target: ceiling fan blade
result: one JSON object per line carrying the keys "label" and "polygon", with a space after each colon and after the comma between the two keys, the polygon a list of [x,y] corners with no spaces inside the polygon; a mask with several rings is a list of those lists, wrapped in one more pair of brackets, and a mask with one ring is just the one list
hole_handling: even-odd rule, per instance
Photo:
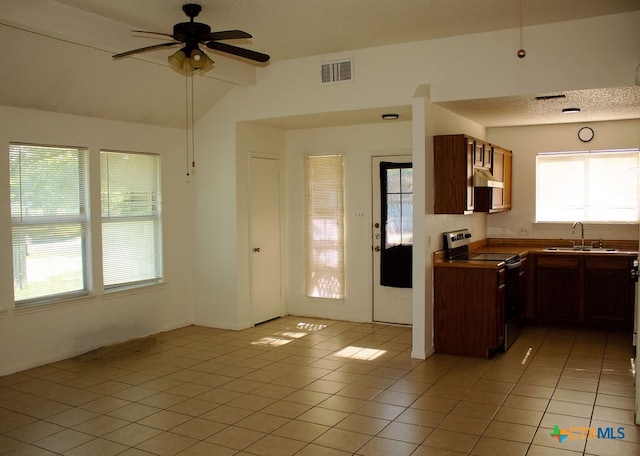
{"label": "ceiling fan blade", "polygon": [[166,33],[149,31],[141,30],[131,30],[132,33],[141,33],[158,35],[173,38],[173,35]]}
{"label": "ceiling fan blade", "polygon": [[124,57],[131,55],[148,51],[161,48],[166,47],[177,45],[182,43],[176,42],[166,42],[168,43],[163,43],[145,47],[117,54],[112,56],[113,59]]}
{"label": "ceiling fan blade", "polygon": [[252,60],[259,62],[266,62],[270,59],[269,55],[254,51],[215,41],[210,41],[205,44],[208,48],[231,54]]}
{"label": "ceiling fan blade", "polygon": [[213,32],[209,34],[208,39],[213,41],[218,40],[241,39],[248,38],[252,38],[252,35],[246,32],[239,30],[229,30],[223,31]]}

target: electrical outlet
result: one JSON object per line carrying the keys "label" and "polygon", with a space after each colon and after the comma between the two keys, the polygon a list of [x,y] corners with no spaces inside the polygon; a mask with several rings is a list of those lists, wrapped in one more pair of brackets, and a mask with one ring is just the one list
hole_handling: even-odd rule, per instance
{"label": "electrical outlet", "polygon": [[528,234],[528,229],[526,225],[521,225],[520,228],[520,235],[523,236],[529,235]]}

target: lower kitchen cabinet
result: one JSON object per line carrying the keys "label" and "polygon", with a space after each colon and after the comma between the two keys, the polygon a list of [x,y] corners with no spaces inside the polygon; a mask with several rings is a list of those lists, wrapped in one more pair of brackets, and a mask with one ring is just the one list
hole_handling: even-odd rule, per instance
{"label": "lower kitchen cabinet", "polygon": [[434,267],[434,347],[436,352],[457,355],[489,357],[504,343],[505,285],[505,270],[490,268],[452,267]]}
{"label": "lower kitchen cabinet", "polygon": [[551,323],[563,323],[572,325],[616,329],[631,329],[633,325],[633,318],[635,298],[635,283],[632,278],[633,256],[598,256],[598,254],[578,254],[564,255],[533,255],[533,267],[534,287],[532,311],[527,316],[535,321]]}
{"label": "lower kitchen cabinet", "polygon": [[586,257],[584,265],[585,297],[585,321],[598,322],[625,327],[632,327],[633,305],[635,298],[635,285],[631,278],[632,260],[624,258],[606,257]]}
{"label": "lower kitchen cabinet", "polygon": [[536,317],[544,320],[565,321],[572,321],[577,320],[579,316],[578,311],[580,296],[579,274],[578,259],[570,256],[564,257],[538,256],[535,262],[535,287],[536,293],[535,300],[535,307]]}

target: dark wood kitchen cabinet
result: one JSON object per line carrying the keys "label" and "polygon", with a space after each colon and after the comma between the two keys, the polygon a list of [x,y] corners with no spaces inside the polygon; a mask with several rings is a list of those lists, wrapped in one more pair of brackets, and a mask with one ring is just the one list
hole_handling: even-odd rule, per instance
{"label": "dark wood kitchen cabinet", "polygon": [[474,189],[475,193],[475,212],[488,212],[490,213],[503,212],[511,209],[511,193],[512,171],[512,152],[495,145],[490,148],[492,159],[489,169],[495,178],[503,183],[503,188],[493,187],[477,187]]}
{"label": "dark wood kitchen cabinet", "polygon": [[533,308],[528,317],[535,321],[546,323],[554,322],[578,326],[618,329],[631,329],[633,325],[633,318],[635,299],[635,283],[630,275],[635,257],[631,255],[614,255],[608,256],[586,253],[575,254],[553,254],[533,255],[534,261],[533,275],[534,279]]}
{"label": "dark wood kitchen cabinet", "polygon": [[578,310],[580,298],[579,274],[578,259],[573,256],[537,256],[535,262],[535,288],[536,292],[535,303],[536,318],[553,321],[572,321],[577,320],[579,315]]}
{"label": "dark wood kitchen cabinet", "polygon": [[608,326],[612,325],[624,327],[632,327],[633,305],[635,298],[635,283],[631,280],[632,258],[620,257],[585,257],[584,262],[585,301],[584,310],[584,317],[586,321],[604,323]]}
{"label": "dark wood kitchen cabinet", "polygon": [[[501,212],[511,209],[511,182],[512,152],[500,147],[463,134],[434,136],[434,214],[469,214],[473,212]],[[504,184],[504,188],[484,187],[474,187],[474,169],[487,169],[500,181]]]}
{"label": "dark wood kitchen cabinet", "polygon": [[436,352],[456,355],[490,357],[504,343],[505,287],[505,270],[485,267],[434,267],[434,347]]}
{"label": "dark wood kitchen cabinet", "polygon": [[473,170],[477,154],[475,139],[461,134],[459,135],[434,136],[434,213],[439,214],[469,214],[473,212],[474,208]]}

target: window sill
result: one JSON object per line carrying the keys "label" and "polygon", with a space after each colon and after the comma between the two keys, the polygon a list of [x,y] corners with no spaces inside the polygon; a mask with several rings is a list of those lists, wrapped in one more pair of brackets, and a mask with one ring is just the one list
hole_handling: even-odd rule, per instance
{"label": "window sill", "polygon": [[165,286],[167,282],[163,280],[158,280],[156,281],[146,282],[138,284],[133,284],[129,285],[110,288],[103,290],[103,296],[108,299],[125,295],[130,295],[144,293],[150,291],[152,291],[157,288]]}
{"label": "window sill", "polygon": [[73,307],[89,303],[95,301],[96,296],[92,295],[85,295],[66,299],[40,303],[36,303],[21,305],[17,305],[9,312],[12,314],[17,316],[60,309],[62,308]]}
{"label": "window sill", "polygon": [[102,295],[87,295],[47,302],[16,306],[12,309],[0,311],[0,318],[4,318],[10,314],[17,316],[77,306],[94,302],[101,297],[105,299],[111,299],[128,295],[138,294],[152,291],[158,287],[166,285],[167,281],[157,281],[148,283],[115,288],[109,290],[105,290]]}

